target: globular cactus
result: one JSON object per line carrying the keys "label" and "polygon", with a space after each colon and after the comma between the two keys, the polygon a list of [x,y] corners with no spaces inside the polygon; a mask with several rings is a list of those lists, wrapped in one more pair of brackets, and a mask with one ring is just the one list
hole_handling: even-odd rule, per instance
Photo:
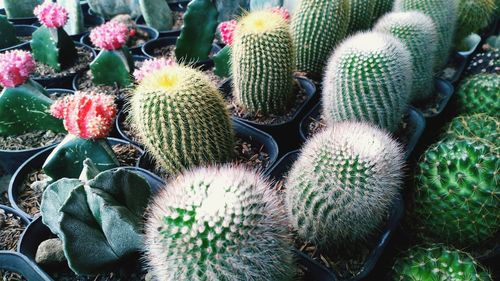
{"label": "globular cactus", "polygon": [[412,71],[411,56],[408,50],[399,40],[388,34],[376,32],[360,33],[343,42],[336,50],[329,60],[323,81],[323,116],[329,126],[339,121],[346,120],[368,121],[380,127],[393,132],[400,128],[402,117],[406,112],[408,98],[412,85]]}
{"label": "globular cactus", "polygon": [[81,0],[57,0],[57,3],[65,8],[68,13],[68,22],[64,25],[64,29],[69,35],[73,35],[80,34],[86,31],[84,25],[84,20],[83,13],[81,7]]}
{"label": "globular cactus", "polygon": [[146,226],[145,243],[147,252],[146,257],[153,273],[159,281],[173,280],[188,281],[244,280],[263,281],[284,281],[293,280],[295,270],[284,212],[280,207],[277,195],[271,191],[270,185],[259,176],[242,168],[228,166],[222,167],[201,168],[181,175],[160,192],[153,200],[148,209]]}
{"label": "globular cactus", "polygon": [[135,18],[141,15],[140,4],[138,0],[88,0],[88,3],[91,10],[106,19],[110,19],[118,15],[127,14],[134,18]]}
{"label": "globular cactus", "polygon": [[439,71],[444,68],[448,60],[452,47],[455,31],[457,25],[458,13],[459,0],[396,0],[394,6],[394,11],[398,12],[416,10],[424,13],[432,18],[436,26],[438,33],[438,42],[436,52],[436,59],[434,67],[434,71]]}
{"label": "globular cactus", "polygon": [[34,17],[33,10],[34,12],[35,7],[43,3],[43,0],[3,0],[4,5],[6,14],[9,19]]}
{"label": "globular cactus", "polygon": [[137,82],[141,82],[144,78],[152,73],[165,67],[174,65],[175,63],[172,59],[163,57],[158,57],[160,58],[147,59],[149,60],[144,61],[141,67],[135,71],[134,72],[134,78],[135,78]]}
{"label": "globular cactus", "polygon": [[372,14],[372,20],[373,24],[375,22],[381,17],[385,14],[389,12],[393,9],[394,1],[395,0],[374,0],[375,4],[374,5],[374,10]]}
{"label": "globular cactus", "polygon": [[22,42],[17,38],[16,34],[15,29],[12,23],[9,22],[5,16],[1,15],[0,16],[0,49],[2,49],[10,47],[18,44]]}
{"label": "globular cactus", "polygon": [[378,21],[374,28],[375,31],[388,33],[399,39],[407,48],[411,53],[413,74],[412,89],[410,96],[410,101],[421,101],[426,99],[432,94],[433,88],[433,69],[435,58],[435,53],[437,46],[437,42],[438,34],[434,23],[432,19],[421,12],[413,11],[411,12],[395,12],[387,14]]}
{"label": "globular cactus", "polygon": [[152,73],[143,79],[134,91],[130,101],[130,109],[129,114],[131,123],[146,148],[160,165],[168,172],[174,174],[186,168],[214,162],[224,162],[231,159],[234,143],[234,138],[228,111],[221,94],[209,78],[200,71],[179,65],[172,65]]}
{"label": "globular cactus", "polygon": [[500,203],[498,183],[500,179],[498,172],[500,168],[500,156],[496,148],[479,139],[447,139],[429,148],[419,160],[415,178],[416,191],[414,196],[415,206],[413,215],[417,230],[424,238],[451,244],[459,248],[476,246],[493,237],[500,229]]}
{"label": "globular cactus", "polygon": [[493,147],[500,150],[500,121],[499,117],[491,116],[483,113],[470,115],[455,117],[450,123],[445,130],[445,132],[442,137],[444,139],[480,139],[483,141],[487,142]]}
{"label": "globular cactus", "polygon": [[347,33],[350,34],[354,34],[359,31],[369,29],[372,24],[372,19],[376,2],[377,1],[371,0],[348,0],[349,4],[348,24]]}
{"label": "globular cactus", "polygon": [[286,183],[286,205],[291,222],[301,238],[312,242],[321,250],[339,247],[364,240],[382,224],[390,207],[402,186],[404,156],[400,145],[385,132],[369,124],[353,122],[339,122],[314,136],[307,142],[289,174]]}
{"label": "globular cactus", "polygon": [[486,73],[484,74],[480,74],[469,77],[462,81],[458,89],[457,94],[458,111],[462,113],[486,113],[493,116],[500,116],[500,74],[492,74]]}
{"label": "globular cactus", "polygon": [[468,0],[459,0],[458,18],[455,44],[457,45],[466,37],[472,33],[477,33],[482,29],[488,26],[492,20],[495,13],[496,6],[494,0],[476,0],[472,1]]}
{"label": "globular cactus", "polygon": [[397,259],[392,271],[392,280],[412,280],[417,281],[440,280],[489,281],[493,280],[489,274],[470,254],[444,246],[440,244],[433,244],[424,246],[415,246],[408,250],[401,256]]}
{"label": "globular cactus", "polygon": [[339,42],[346,37],[349,20],[349,5],[348,0],[340,0],[336,1],[326,0],[302,0],[293,14],[291,23],[296,59],[296,66],[298,71],[309,73],[311,76],[318,77],[323,73],[323,69],[329,56]]}
{"label": "globular cactus", "polygon": [[232,72],[234,84],[234,95],[238,104],[250,112],[258,113],[266,115],[271,114],[280,114],[286,111],[293,103],[295,96],[293,89],[294,58],[292,37],[289,25],[281,14],[270,11],[257,11],[248,14],[238,22],[234,36],[234,41],[231,47],[232,57]]}
{"label": "globular cactus", "polygon": [[140,6],[141,11],[147,25],[154,28],[159,31],[166,31],[171,30],[174,22],[173,14],[167,2],[163,0],[139,0]]}

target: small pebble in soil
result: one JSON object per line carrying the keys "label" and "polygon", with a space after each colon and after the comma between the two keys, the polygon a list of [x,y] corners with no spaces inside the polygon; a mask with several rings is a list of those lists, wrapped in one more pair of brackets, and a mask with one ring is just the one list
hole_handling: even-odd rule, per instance
{"label": "small pebble in soil", "polygon": [[12,214],[6,212],[2,209],[0,209],[0,220],[1,224],[0,231],[0,250],[16,251],[18,241],[21,235],[25,228],[21,220],[16,216]]}

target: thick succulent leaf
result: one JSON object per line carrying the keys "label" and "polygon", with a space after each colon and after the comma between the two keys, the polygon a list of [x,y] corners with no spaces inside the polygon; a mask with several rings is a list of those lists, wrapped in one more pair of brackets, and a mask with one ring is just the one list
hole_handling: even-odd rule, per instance
{"label": "thick succulent leaf", "polygon": [[90,158],[86,158],[83,162],[83,168],[81,173],[79,179],[84,182],[87,182],[91,180],[97,176],[100,172],[99,168],[94,163]]}

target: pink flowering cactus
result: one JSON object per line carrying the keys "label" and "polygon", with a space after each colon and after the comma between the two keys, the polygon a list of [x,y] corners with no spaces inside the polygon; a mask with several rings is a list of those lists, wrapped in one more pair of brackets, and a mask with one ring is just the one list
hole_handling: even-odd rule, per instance
{"label": "pink flowering cactus", "polygon": [[225,44],[232,45],[233,41],[233,37],[235,28],[236,28],[237,22],[236,20],[231,20],[229,21],[225,21],[221,23],[220,22],[219,28],[222,39],[222,40]]}
{"label": "pink flowering cactus", "polygon": [[120,23],[116,21],[110,21],[100,26],[95,28],[91,31],[90,38],[92,42],[96,47],[107,50],[115,50],[121,48],[127,41],[129,33],[129,29],[124,23]]}
{"label": "pink flowering cactus", "polygon": [[19,50],[11,50],[13,51],[8,51],[0,55],[0,82],[2,86],[8,88],[12,88],[22,84],[27,80],[30,74],[35,68],[35,63],[30,52]]}
{"label": "pink flowering cactus", "polygon": [[67,21],[69,16],[67,11],[64,7],[60,5],[55,3],[46,2],[34,8],[34,13],[37,17],[40,22],[45,26],[49,28],[56,28],[61,27],[65,25]]}
{"label": "pink flowering cactus", "polygon": [[286,21],[290,21],[290,14],[287,9],[286,9],[282,7],[275,7],[271,9],[272,12],[281,15]]}
{"label": "pink flowering cactus", "polygon": [[51,107],[50,111],[53,116],[59,119],[63,119],[64,126],[69,133],[84,139],[90,139],[103,138],[107,137],[111,129],[117,113],[117,109],[112,96],[90,92],[91,93],[77,92],[73,95],[68,96],[55,102]]}
{"label": "pink flowering cactus", "polygon": [[161,69],[168,66],[174,65],[175,63],[172,59],[168,58],[160,57],[162,58],[157,58],[146,60],[139,69],[135,70],[133,76],[134,74],[135,79],[139,82],[143,80],[143,78],[157,70]]}

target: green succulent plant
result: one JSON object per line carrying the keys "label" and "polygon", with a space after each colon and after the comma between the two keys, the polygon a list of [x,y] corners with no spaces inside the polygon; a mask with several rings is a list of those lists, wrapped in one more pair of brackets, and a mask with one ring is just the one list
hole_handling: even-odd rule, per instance
{"label": "green succulent plant", "polygon": [[456,34],[456,45],[459,45],[462,40],[472,33],[477,33],[482,29],[488,26],[492,20],[495,13],[496,4],[495,4],[494,0],[459,0],[458,18]]}
{"label": "green succulent plant", "polygon": [[482,113],[455,117],[446,128],[442,138],[457,139],[479,139],[488,142],[493,148],[500,149],[500,122],[499,117],[492,116]]}
{"label": "green succulent plant", "polygon": [[35,7],[43,3],[43,0],[3,0],[3,3],[7,17],[11,19],[20,18],[25,18],[34,17],[33,11]]}
{"label": "green succulent plant", "polygon": [[479,113],[486,113],[493,116],[500,116],[500,74],[488,73],[473,75],[463,80],[459,86],[457,93],[458,112],[466,114]]}

